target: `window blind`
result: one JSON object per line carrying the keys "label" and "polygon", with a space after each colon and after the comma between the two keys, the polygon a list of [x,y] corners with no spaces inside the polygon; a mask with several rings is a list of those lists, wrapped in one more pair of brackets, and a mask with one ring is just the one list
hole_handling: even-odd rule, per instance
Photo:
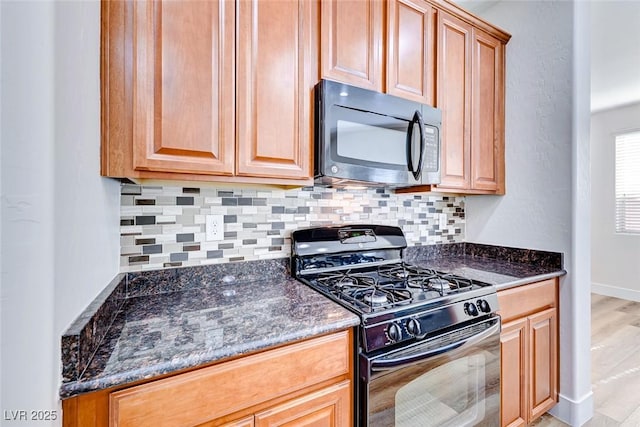
{"label": "window blind", "polygon": [[615,139],[615,185],[616,207],[616,233],[636,233],[640,234],[640,131],[617,135]]}

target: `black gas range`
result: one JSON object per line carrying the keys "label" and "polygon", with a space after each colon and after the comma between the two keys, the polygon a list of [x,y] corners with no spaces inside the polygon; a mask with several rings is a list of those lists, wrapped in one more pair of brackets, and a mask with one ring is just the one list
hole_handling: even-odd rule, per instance
{"label": "black gas range", "polygon": [[[461,391],[466,397],[478,396],[475,402],[467,402],[462,412],[485,404],[492,409],[482,408],[486,416],[472,418],[468,423],[460,414],[452,419],[453,425],[482,425],[482,420],[489,419],[487,426],[496,421],[495,396],[499,396],[499,370],[495,372],[499,359],[499,344],[500,318],[496,313],[498,306],[496,289],[491,285],[466,278],[433,270],[423,265],[414,265],[403,261],[402,256],[407,243],[402,230],[397,227],[378,225],[349,225],[345,226],[313,228],[293,231],[291,269],[294,276],[304,283],[359,315],[361,323],[358,333],[358,369],[359,385],[356,392],[359,407],[356,423],[360,425],[397,426],[403,424],[394,404],[383,410],[372,405],[377,379],[401,368],[408,369],[417,364],[433,366],[434,360],[444,357],[466,357],[461,352],[472,344],[475,352],[482,351],[490,356],[492,363],[483,364],[482,373],[491,372],[491,378],[484,379],[482,384],[491,383],[490,389],[482,385]],[[456,409],[459,403],[448,405],[444,396],[437,404]],[[420,419],[418,424],[405,424],[429,426],[428,421]],[[390,409],[395,415],[393,420],[386,420]],[[492,396],[489,400],[478,398],[482,396]],[[397,380],[398,388],[403,380]]]}
{"label": "black gas range", "polygon": [[400,228],[380,225],[357,225],[353,226],[316,228],[295,231],[292,235],[292,273],[301,281],[360,315],[364,329],[362,351],[371,352],[388,346],[422,337],[438,330],[494,313],[497,309],[497,294],[493,286],[466,278],[407,263],[402,261],[402,250],[408,245]]}

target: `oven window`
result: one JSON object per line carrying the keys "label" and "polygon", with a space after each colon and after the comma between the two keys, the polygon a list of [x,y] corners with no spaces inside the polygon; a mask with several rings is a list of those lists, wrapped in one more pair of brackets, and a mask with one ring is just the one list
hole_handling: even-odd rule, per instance
{"label": "oven window", "polygon": [[427,361],[400,369],[375,378],[371,381],[369,391],[369,427],[451,427],[474,426],[496,426],[499,422],[499,356],[489,351],[475,351],[470,354],[463,355],[452,359],[447,357],[439,361]]}

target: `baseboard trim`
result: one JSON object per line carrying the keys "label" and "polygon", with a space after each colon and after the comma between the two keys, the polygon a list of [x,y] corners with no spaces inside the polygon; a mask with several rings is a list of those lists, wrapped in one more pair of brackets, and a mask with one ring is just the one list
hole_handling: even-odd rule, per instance
{"label": "baseboard trim", "polygon": [[623,299],[628,300],[640,302],[640,291],[597,283],[592,283],[591,289],[593,293],[601,295],[609,296]]}
{"label": "baseboard trim", "polygon": [[549,411],[550,414],[573,427],[579,427],[583,425],[593,417],[594,410],[593,393],[590,391],[587,395],[583,396],[578,402],[560,394],[558,404]]}

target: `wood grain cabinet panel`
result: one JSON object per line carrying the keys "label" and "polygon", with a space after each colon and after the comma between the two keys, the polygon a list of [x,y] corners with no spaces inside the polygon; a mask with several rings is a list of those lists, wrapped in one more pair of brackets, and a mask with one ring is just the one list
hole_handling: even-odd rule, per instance
{"label": "wood grain cabinet panel", "polygon": [[[236,420],[219,425],[218,427],[254,427],[255,425],[254,420],[254,416],[252,415],[239,420]],[[206,426],[202,425],[198,427],[204,427]]]}
{"label": "wood grain cabinet panel", "polygon": [[441,141],[442,145],[441,168],[441,182],[439,188],[462,190],[470,189],[471,157],[471,136],[470,132],[471,120],[471,68],[472,28],[470,24],[447,13],[440,12],[438,19],[438,92],[437,106],[442,110],[442,124]]}
{"label": "wood grain cabinet panel", "polygon": [[506,42],[450,14],[439,12],[438,29],[437,86],[438,90],[437,105],[443,111],[442,140],[442,181],[437,187],[441,190],[472,194],[505,194],[504,165],[504,62]]}
{"label": "wood grain cabinet panel", "polygon": [[335,80],[372,90],[383,92],[382,82],[383,72],[383,23],[384,3],[380,0],[322,0],[321,5],[321,49],[320,53],[322,78]]}
{"label": "wood grain cabinet panel", "polygon": [[126,427],[196,425],[233,414],[244,409],[349,373],[351,365],[349,348],[350,344],[348,332],[342,332],[220,364],[115,392],[109,396],[110,427]]}
{"label": "wood grain cabinet panel", "polygon": [[557,403],[557,356],[558,352],[557,345],[557,310],[553,308],[536,314],[529,317],[529,335],[531,356],[530,375],[530,419],[534,420],[546,412]]}
{"label": "wood grain cabinet panel", "polygon": [[526,385],[525,381],[528,370],[527,344],[527,319],[522,319],[503,324],[501,335],[501,394],[502,398],[501,413],[501,425],[507,427],[514,427],[526,425],[527,414]]}
{"label": "wood grain cabinet panel", "polygon": [[289,426],[293,427],[348,426],[352,424],[351,396],[352,392],[350,382],[346,381],[290,401],[255,415],[255,427],[262,427]]}
{"label": "wood grain cabinet panel", "polygon": [[307,178],[311,176],[311,138],[312,133],[311,106],[313,89],[318,76],[313,66],[316,62],[312,56],[318,52],[313,48],[315,3],[305,0],[286,1],[241,1],[237,3],[239,30],[237,71],[238,75],[238,134],[237,145],[238,155],[237,174],[247,176],[271,176],[283,178]]}
{"label": "wood grain cabinet panel", "polygon": [[473,61],[474,65],[471,96],[473,103],[473,110],[471,140],[471,188],[477,190],[486,190],[504,194],[504,87],[503,83],[504,63],[504,48],[502,43],[496,38],[478,29],[474,29],[473,38]]}
{"label": "wood grain cabinet panel", "polygon": [[435,42],[436,38],[435,11],[429,2],[418,0],[389,0],[387,4],[387,84],[386,89],[387,93],[426,104],[433,105],[435,100]]}
{"label": "wood grain cabinet panel", "polygon": [[134,169],[176,172],[190,172],[231,175],[233,171],[234,109],[234,69],[233,65],[234,39],[233,23],[234,5],[225,1],[147,1],[133,3],[133,138],[135,142],[133,152]]}
{"label": "wood grain cabinet panel", "polygon": [[313,88],[318,78],[319,2],[302,0],[280,1],[258,0],[112,1],[102,0],[101,82],[102,86],[102,175],[114,177],[193,180],[307,185],[312,182]]}
{"label": "wood grain cabinet panel", "polygon": [[499,313],[503,319],[508,319],[503,325],[501,335],[501,427],[512,427],[530,424],[555,405],[558,401],[558,287],[557,278],[513,288],[498,292],[500,309]]}

